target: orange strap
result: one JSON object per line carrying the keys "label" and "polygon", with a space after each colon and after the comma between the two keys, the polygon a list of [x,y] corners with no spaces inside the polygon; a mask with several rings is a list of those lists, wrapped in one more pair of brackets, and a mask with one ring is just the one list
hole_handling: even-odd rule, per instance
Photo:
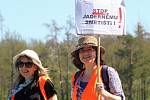
{"label": "orange strap", "polygon": [[44,89],[44,86],[47,79],[51,79],[47,76],[40,76],[38,82],[39,82],[39,86],[42,94],[44,98],[44,100],[48,100]]}
{"label": "orange strap", "polygon": [[[51,79],[47,76],[40,76],[38,82],[39,82],[39,86],[44,99],[44,100],[48,100],[44,89],[45,83],[47,79]],[[11,100],[14,100],[15,97],[13,96],[12,95]]]}
{"label": "orange strap", "polygon": [[[97,67],[92,74],[92,76],[87,85],[81,96],[81,100],[97,100],[97,96],[98,98],[96,90],[97,76]],[[77,92],[78,86],[75,84],[73,92],[73,95],[72,100],[77,100]],[[100,96],[100,100],[102,100],[102,96]],[[101,69],[100,67],[100,71],[101,73]],[[102,79],[101,76],[100,79]]]}
{"label": "orange strap", "polygon": [[74,85],[75,77],[75,73],[73,73],[72,76],[72,81],[71,82],[73,87]]}
{"label": "orange strap", "polygon": [[13,97],[12,95],[11,100],[14,100],[14,96]]}

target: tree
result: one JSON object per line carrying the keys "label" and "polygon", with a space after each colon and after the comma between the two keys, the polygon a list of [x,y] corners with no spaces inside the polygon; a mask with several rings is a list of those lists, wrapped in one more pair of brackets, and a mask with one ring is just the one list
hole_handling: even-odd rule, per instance
{"label": "tree", "polygon": [[0,90],[1,94],[0,94],[2,97],[2,99],[6,99],[8,92],[8,90],[14,81],[13,79],[15,78],[15,69],[12,62],[13,57],[20,51],[24,49],[25,47],[26,49],[27,44],[26,46],[26,42],[21,39],[20,36],[16,35],[16,33],[12,33],[14,34],[12,36],[10,32],[6,32],[5,35],[5,37],[1,40],[0,45],[1,50],[0,48],[1,55],[0,58],[0,85],[1,92]]}

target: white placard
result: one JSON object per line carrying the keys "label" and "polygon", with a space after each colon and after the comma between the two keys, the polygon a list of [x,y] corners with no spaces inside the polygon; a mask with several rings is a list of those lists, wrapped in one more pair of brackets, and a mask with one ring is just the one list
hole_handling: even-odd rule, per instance
{"label": "white placard", "polygon": [[126,14],[125,8],[122,4],[121,6],[122,0],[76,0],[75,5],[75,12],[76,30],[77,34],[97,34],[114,35],[122,35],[126,33],[126,20],[125,22]]}

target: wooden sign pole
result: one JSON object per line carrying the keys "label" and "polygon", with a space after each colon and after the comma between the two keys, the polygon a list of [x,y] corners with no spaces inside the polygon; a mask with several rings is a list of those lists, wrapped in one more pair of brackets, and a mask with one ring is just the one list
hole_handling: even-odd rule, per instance
{"label": "wooden sign pole", "polygon": [[[100,75],[100,35],[98,35],[98,40],[97,38],[98,42],[98,46],[97,50],[98,48],[97,52],[98,50],[97,57],[97,63],[98,67],[97,71],[98,75],[98,79],[97,82],[100,83],[101,82]],[[100,95],[98,93],[98,100],[100,100]]]}

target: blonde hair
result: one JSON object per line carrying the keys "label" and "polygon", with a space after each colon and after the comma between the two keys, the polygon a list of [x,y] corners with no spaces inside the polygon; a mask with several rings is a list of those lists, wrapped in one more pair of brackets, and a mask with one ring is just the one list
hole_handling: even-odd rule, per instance
{"label": "blonde hair", "polygon": [[16,68],[16,63],[20,58],[21,57],[28,57],[26,58],[31,59],[34,65],[37,66],[37,71],[35,71],[34,75],[34,79],[35,77],[44,76],[49,76],[48,73],[48,68],[45,68],[43,67],[38,55],[35,51],[27,49],[28,50],[25,50],[20,53],[13,58],[13,63],[17,72],[17,76],[16,74],[17,77],[15,81],[12,86],[12,87],[9,91],[9,95],[13,94],[12,93],[11,90],[15,88],[13,87],[15,87],[21,82],[25,80],[25,79],[19,72],[17,66]]}

